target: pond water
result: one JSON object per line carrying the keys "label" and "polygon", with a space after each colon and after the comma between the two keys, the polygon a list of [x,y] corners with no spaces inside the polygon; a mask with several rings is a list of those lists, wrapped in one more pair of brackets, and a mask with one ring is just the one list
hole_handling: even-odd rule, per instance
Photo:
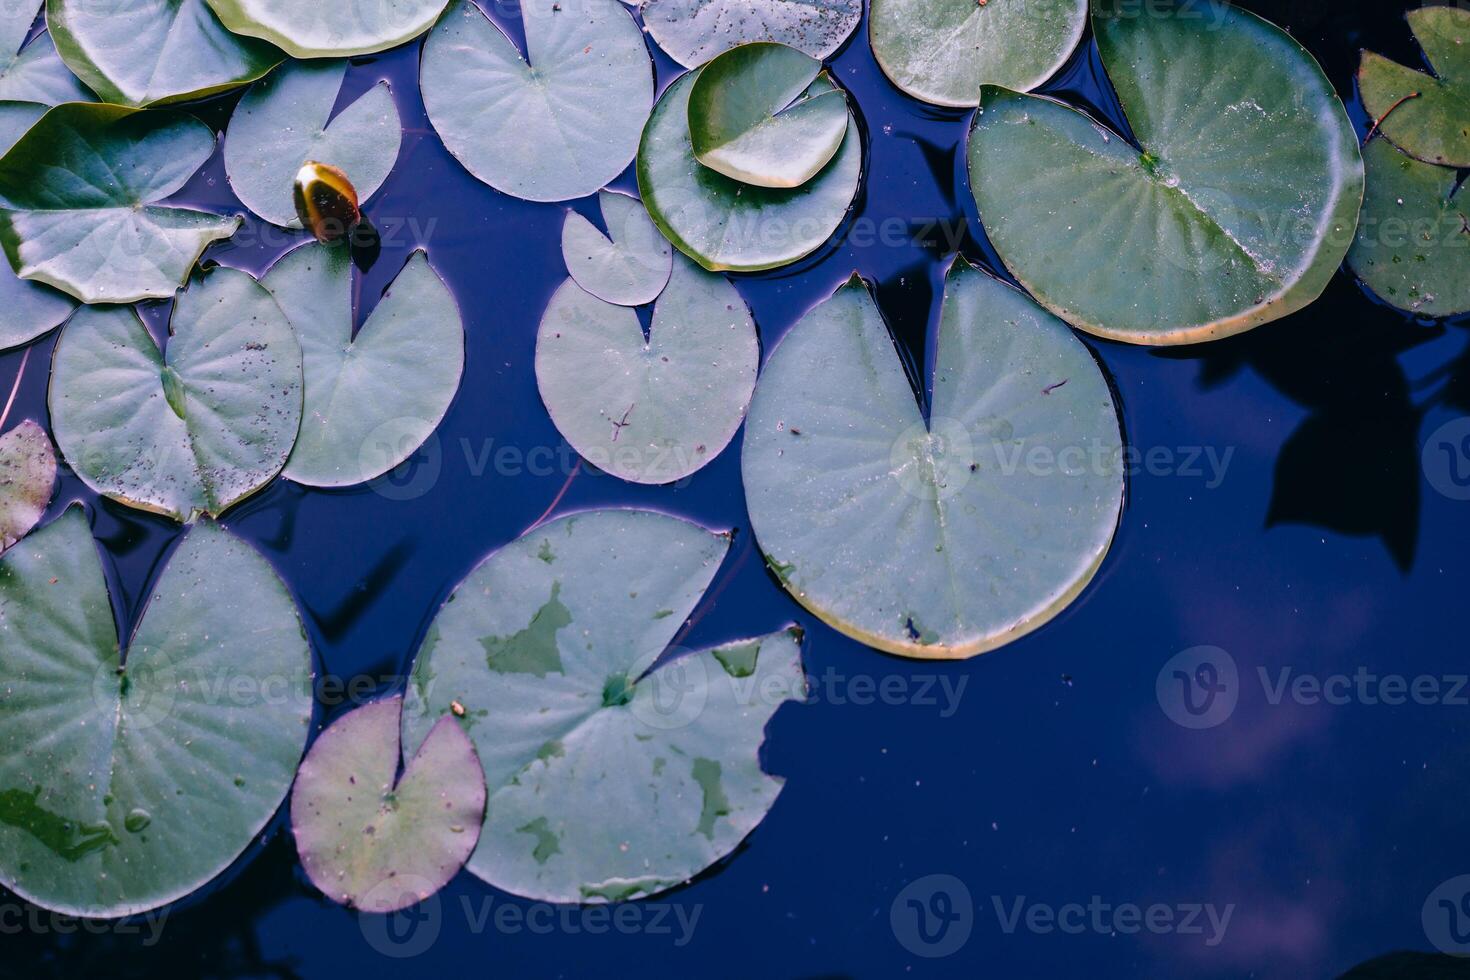
{"label": "pond water", "polygon": [[[1087,339],[1117,388],[1136,465],[1120,536],[1093,586],[1053,624],[1001,651],[958,666],[907,662],[870,651],[813,621],[765,570],[748,531],[736,446],[678,488],[639,488],[577,468],[536,394],[532,355],[539,314],[565,274],[558,244],[564,207],[508,199],[468,176],[431,133],[416,89],[418,46],[356,62],[343,101],[388,78],[409,132],[397,170],[369,207],[385,246],[361,287],[368,308],[417,247],[426,247],[465,311],[469,357],[461,393],[436,437],[402,472],[372,488],[321,493],[281,482],[232,511],[224,522],[271,557],[297,594],[319,657],[323,725],[368,693],[399,688],[432,613],[469,569],[545,514],[609,505],[651,507],[739,533],[730,557],[681,642],[693,648],[803,623],[813,703],[783,708],[769,730],[765,766],[789,781],[775,809],[735,857],[686,887],[618,914],[537,907],[462,875],[424,908],[392,918],[358,916],[321,897],[303,878],[283,815],[223,880],[167,914],[160,938],[142,920],[96,934],[14,928],[24,909],[6,904],[3,973],[330,977],[396,971],[453,976],[812,976],[975,975],[1014,977],[1337,976],[1382,953],[1433,948],[1421,912],[1440,884],[1470,871],[1463,800],[1470,771],[1470,691],[1463,621],[1470,508],[1457,479],[1470,471],[1464,443],[1420,451],[1440,427],[1470,412],[1470,355],[1464,323],[1418,323],[1375,302],[1344,273],[1308,311],[1231,341],[1162,353]],[[941,277],[955,248],[995,269],[966,188],[962,150],[969,114],[932,109],[900,95],[874,65],[863,29],[830,65],[856,99],[867,143],[866,184],[838,241],[793,268],[736,279],[769,349],[796,320],[856,271],[876,284],[879,303],[916,369],[931,362]],[[1245,5],[1294,30],[1347,96],[1362,46],[1413,64],[1418,56],[1395,4],[1255,0]],[[179,531],[172,523],[99,501],[68,473],[52,513],[81,498],[116,566],[113,597],[130,623]],[[1199,645],[1221,648],[1239,676],[1234,711],[1197,730],[1173,722],[1170,658]],[[255,219],[207,257],[258,273],[289,246]],[[1117,118],[1091,51],[1085,49],[1047,88]],[[44,419],[49,337],[33,350],[13,416]],[[177,200],[220,210],[236,207],[218,154]],[[236,96],[202,109],[221,126]],[[0,359],[5,385],[21,365],[15,353]],[[660,89],[680,70],[659,54]],[[635,191],[631,168],[613,186]]]}

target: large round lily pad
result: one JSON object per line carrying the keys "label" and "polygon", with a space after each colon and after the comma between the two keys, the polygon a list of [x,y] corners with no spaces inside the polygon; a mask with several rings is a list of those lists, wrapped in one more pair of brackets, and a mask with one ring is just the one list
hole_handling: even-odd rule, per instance
{"label": "large round lily pad", "polygon": [[565,4],[547,0],[526,0],[521,5],[528,57],[470,0],[456,0],[425,43],[422,71],[423,95],[429,118],[451,153],[477,178],[508,195],[535,201],[569,200],[592,194],[619,175],[632,160],[654,96],[652,62],[635,20],[617,0],[582,0]]}
{"label": "large round lily pad", "polygon": [[1404,66],[1371,52],[1364,52],[1359,73],[1359,86],[1365,110],[1377,124],[1380,132],[1409,154],[1426,162],[1463,168],[1470,167],[1470,11],[1452,6],[1427,6],[1408,12],[1409,25],[1436,74],[1432,76]]}
{"label": "large round lily pad", "polygon": [[0,242],[19,277],[55,287],[86,303],[124,303],[173,296],[209,243],[231,236],[241,219],[155,204],[180,189],[214,151],[214,133],[198,119],[171,111],[141,112],[113,105],[65,104],[52,109],[0,159]]}
{"label": "large round lily pad", "polygon": [[604,234],[582,215],[569,210],[563,226],[562,251],[570,276],[586,291],[607,302],[625,306],[638,306],[654,301],[668,283],[673,268],[673,249],[657,230],[640,202],[624,194],[603,191],[598,194],[601,213],[608,235]]}
{"label": "large round lily pad", "polygon": [[865,285],[855,279],[799,322],[770,356],[753,399],[744,442],[743,473],[752,527],[770,566],[795,598],[834,628],[878,649],[914,658],[966,658],[1012,642],[1061,613],[1092,579],[1109,548],[1121,514],[1124,488],[1119,420],[1109,387],[1091,354],[1062,323],[1012,288],[958,259],[946,281],[930,416],[926,422],[891,337]]}
{"label": "large round lily pad", "polygon": [[247,545],[210,522],[188,531],[153,588],[124,660],[120,660],[118,635],[101,564],[83,511],[74,508],[0,558],[0,631],[12,639],[0,651],[0,882],[28,901],[58,912],[92,918],[115,918],[151,910],[192,893],[233,863],[276,812],[291,783],[304,746],[312,708],[310,651],[294,602],[270,565]]}
{"label": "large round lily pad", "polygon": [[59,56],[48,32],[43,32],[26,44],[26,40],[44,5],[44,0],[13,0],[0,9],[0,101],[29,103],[50,106],[72,101],[91,101],[94,97],[68,69]]}
{"label": "large round lily pad", "polygon": [[1126,1],[1101,5],[1093,18],[1101,55],[1142,151],[1076,109],[1053,100],[987,87],[968,143],[970,182],[985,229],[1009,270],[1050,310],[1084,330],[1113,339],[1142,344],[1192,344],[1235,334],[1299,310],[1320,296],[1350,246],[1363,191],[1363,168],[1355,133],[1335,92],[1310,54],[1281,29],[1217,0],[1161,0],[1148,16],[1132,16]]}
{"label": "large round lily pad", "polygon": [[207,0],[224,24],[234,33],[267,40],[296,58],[345,57],[375,53],[407,42],[429,30],[446,6],[445,0],[231,0]]}
{"label": "large round lily pad", "polygon": [[362,484],[395,468],[416,451],[439,425],[458,391],[465,360],[465,336],[459,309],[447,286],[432,269],[424,252],[415,253],[355,337],[351,253],[347,247],[310,244],[288,254],[271,269],[263,281],[293,325],[304,356],[305,402],[301,432],[285,470],[285,477],[308,486],[341,487]]}
{"label": "large round lily pad", "polygon": [[786,44],[820,60],[833,55],[853,33],[862,17],[862,0],[646,0],[641,7],[644,23],[658,45],[680,64],[690,68],[700,66],[725,51],[742,44],[767,41]]}
{"label": "large round lily pad", "polygon": [[[641,196],[655,224],[676,247],[710,271],[761,271],[789,264],[818,250],[841,225],[857,193],[862,174],[863,143],[851,113],[840,150],[817,176],[797,189],[756,188],[701,165],[694,156],[689,129],[688,98],[698,73],[690,72],[671,84],[655,107],[639,148],[637,173]],[[824,76],[814,84],[832,86]]]}
{"label": "large round lily pad", "polygon": [[709,464],[731,442],[748,409],[758,367],[759,346],[754,323],[744,302],[730,283],[678,256],[670,282],[657,303],[646,339],[635,311],[601,301],[569,279],[551,299],[538,331],[535,365],[539,390],[559,431],[584,458],[621,479],[644,484],[666,484],[680,480]]}
{"label": "large round lily pad", "polygon": [[733,851],[771,809],[782,781],[762,772],[758,756],[767,721],[783,702],[806,695],[798,631],[791,630],[673,659],[654,667],[710,583],[728,549],[729,539],[674,518],[641,511],[598,511],[557,520],[504,547],[471,574],[437,616],[415,664],[404,713],[404,745],[418,747],[442,716],[457,715],[478,749],[489,790],[486,824],[468,870],[495,886],[534,900],[571,903],[609,902],[649,896],[681,884]]}
{"label": "large round lily pad", "polygon": [[39,523],[51,500],[56,483],[57,469],[55,454],[49,438],[43,429],[32,420],[26,420],[0,437],[0,554],[15,545]]}
{"label": "large round lily pad", "polygon": [[302,353],[288,320],[267,291],[245,273],[221,268],[201,275],[178,298],[165,351],[161,351],[134,309],[123,307],[89,307],[79,312],[64,330],[55,350],[49,398],[55,438],[66,460],[90,488],[128,505],[190,522],[200,514],[217,515],[268,484],[284,467],[300,428],[302,413]]}

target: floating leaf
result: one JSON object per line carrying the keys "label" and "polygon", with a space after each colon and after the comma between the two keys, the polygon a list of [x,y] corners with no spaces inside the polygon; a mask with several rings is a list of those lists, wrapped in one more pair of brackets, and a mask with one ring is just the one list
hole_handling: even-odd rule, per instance
{"label": "floating leaf", "polygon": [[1279,28],[1217,0],[1167,0],[1146,18],[1111,12],[1111,0],[1093,18],[1101,55],[1142,151],[1079,111],[1053,100],[987,87],[968,145],[970,182],[986,232],[1010,271],[1051,311],[1090,333],[1143,345],[1194,343],[1236,334],[1297,311],[1317,299],[1341,263],[1351,242],[1363,191],[1362,163],[1354,131],[1336,94],[1311,55]]}
{"label": "floating leaf", "polygon": [[805,184],[828,164],[841,146],[848,128],[848,112],[845,93],[818,80],[822,62],[790,47],[772,43],[755,43],[726,51],[701,69],[691,89],[688,108],[691,144],[698,162],[735,180],[762,187],[793,188]]}
{"label": "floating leaf", "polygon": [[511,196],[536,201],[562,201],[590,195],[617,177],[633,158],[654,97],[652,63],[636,22],[617,0],[583,0],[565,5],[548,0],[526,0],[521,6],[529,64],[511,40],[470,0],[457,0],[427,40],[422,64],[422,90],[428,117],[450,151],[476,178]]}
{"label": "floating leaf", "polygon": [[361,200],[369,199],[384,183],[397,160],[402,135],[399,115],[387,82],[383,81],[331,119],[348,66],[346,60],[321,63],[292,63],[258,83],[242,98],[231,120],[225,145],[225,164],[230,183],[243,204],[273,224],[294,228],[302,227],[293,198],[293,182],[308,161],[335,167],[347,175]]}
{"label": "floating leaf", "polygon": [[27,344],[61,325],[76,309],[77,303],[72,297],[42,284],[19,279],[7,264],[0,264],[0,308],[6,311],[0,322],[0,352]]}
{"label": "floating leaf", "polygon": [[642,6],[643,23],[660,47],[679,63],[690,68],[700,66],[726,50],[746,43],[770,41],[788,45],[818,59],[825,59],[835,53],[853,33],[862,17],[862,0],[645,0]]}
{"label": "floating leaf", "polygon": [[263,279],[294,327],[304,356],[305,406],[301,433],[283,475],[305,485],[332,487],[356,486],[390,471],[412,455],[439,425],[458,391],[465,361],[465,335],[457,302],[421,251],[414,254],[355,338],[351,254],[348,248],[310,244],[287,254]]}
{"label": "floating leaf", "polygon": [[49,437],[35,421],[27,420],[0,437],[0,555],[27,535],[42,518],[53,495],[57,472],[56,459]]}
{"label": "floating leaf", "polygon": [[329,2],[294,0],[207,0],[217,15],[232,32],[269,41],[296,58],[346,57],[375,53],[406,43],[429,30],[446,6],[446,0],[335,0]]}
{"label": "floating leaf", "polygon": [[197,99],[236,88],[260,78],[283,60],[280,52],[267,44],[229,32],[201,0],[47,0],[47,21],[58,52],[66,65],[106,102],[135,107]]}
{"label": "floating leaf", "polygon": [[124,307],[88,308],[77,313],[56,344],[49,398],[55,438],[68,463],[90,488],[128,505],[190,522],[200,514],[217,515],[267,485],[283,468],[301,425],[302,354],[288,320],[263,286],[242,272],[222,268],[200,275],[177,300],[166,350],[161,352],[135,310]]}
{"label": "floating leaf", "polygon": [[720,276],[702,271],[680,255],[667,288],[657,302],[647,339],[634,310],[601,301],[569,279],[554,295],[542,319],[535,348],[538,389],[559,431],[584,458],[621,479],[644,484],[670,484],[709,464],[732,441],[749,405],[759,363],[759,346],[754,323],[736,289]]}
{"label": "floating leaf", "polygon": [[1426,162],[1462,168],[1470,166],[1470,11],[1450,6],[1427,6],[1407,12],[1408,23],[1437,76],[1432,76],[1401,65],[1372,52],[1364,52],[1358,78],[1365,110],[1378,124],[1378,130],[1406,152]]}
{"label": "floating leaf", "polygon": [[188,531],[152,590],[124,662],[101,564],[84,513],[74,508],[0,558],[0,629],[15,640],[0,650],[0,882],[25,899],[53,911],[90,918],[115,918],[151,910],[190,894],[226,869],[274,815],[292,782],[304,746],[312,708],[311,655],[294,602],[270,565],[248,545],[209,522]]}
{"label": "floating leaf", "polygon": [[1002,0],[996,3],[973,0],[873,0],[868,27],[874,56],[884,73],[898,88],[917,99],[942,106],[969,107],[979,105],[981,86],[990,84],[1027,92],[1048,79],[1063,65],[1081,40],[1087,20],[1088,0]]}
{"label": "floating leaf", "polygon": [[770,356],[753,400],[744,443],[743,472],[752,527],[769,563],[795,598],[834,628],[880,650],[914,658],[965,658],[1002,646],[1045,624],[1073,602],[1097,571],[1111,544],[1121,513],[1124,488],[1119,420],[1109,387],[1090,352],[1058,321],[1016,291],[958,259],[947,277],[930,414],[927,424],[878,309],[862,283],[855,279],[799,322]]}
{"label": "floating leaf", "polygon": [[338,720],[321,735],[303,761],[292,793],[292,824],[304,868],[315,885],[334,900],[373,913],[390,913],[423,901],[450,881],[474,851],[485,815],[486,791],[484,774],[473,744],[453,717],[444,717],[436,724],[398,778],[402,696],[360,707]]}
{"label": "floating leaf", "polygon": [[[671,84],[656,106],[642,137],[637,168],[640,193],[654,223],[675,246],[710,271],[760,271],[786,265],[818,250],[840,226],[858,190],[862,166],[862,141],[850,112],[847,133],[835,158],[813,179],[798,189],[761,188],[738,182],[700,164],[694,157],[688,123],[688,99],[697,74],[690,72]],[[815,83],[831,85],[824,78]]]}
{"label": "floating leaf", "polygon": [[51,109],[0,161],[0,242],[19,277],[59,288],[85,303],[125,303],[173,295],[209,243],[231,236],[241,223],[239,219],[155,204],[180,189],[213,152],[214,134],[195,118],[174,112],[141,112],[113,105],[67,104]]}
{"label": "floating leaf", "polygon": [[44,5],[44,0],[13,0],[0,11],[0,101],[29,103],[48,106],[77,101],[91,101],[94,97],[68,69],[59,56],[49,34],[43,31],[27,45],[26,40]]}
{"label": "floating leaf", "polygon": [[654,301],[668,283],[673,267],[673,249],[653,224],[639,201],[623,194],[603,190],[598,196],[602,216],[609,233],[605,236],[588,220],[576,212],[568,212],[563,226],[562,251],[569,273],[581,288],[607,302],[625,306],[638,306]]}

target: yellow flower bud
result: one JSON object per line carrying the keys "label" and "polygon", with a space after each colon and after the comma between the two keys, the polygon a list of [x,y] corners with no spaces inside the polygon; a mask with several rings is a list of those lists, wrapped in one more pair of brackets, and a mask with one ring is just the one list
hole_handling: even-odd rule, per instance
{"label": "yellow flower bud", "polygon": [[328,243],[345,239],[362,219],[357,192],[344,172],[330,165],[309,161],[299,170],[294,186],[294,197],[298,215],[302,223],[319,242]]}

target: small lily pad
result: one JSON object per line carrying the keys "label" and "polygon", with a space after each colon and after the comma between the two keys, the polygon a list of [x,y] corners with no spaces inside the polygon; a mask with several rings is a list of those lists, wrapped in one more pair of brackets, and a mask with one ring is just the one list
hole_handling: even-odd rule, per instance
{"label": "small lily pad", "polygon": [[586,218],[575,212],[568,212],[563,226],[562,251],[569,273],[582,289],[604,301],[624,306],[638,306],[655,301],[668,282],[673,269],[673,248],[657,230],[639,201],[624,194],[603,191],[598,194],[601,213],[609,234],[604,235]]}
{"label": "small lily pad", "polygon": [[364,202],[387,180],[398,157],[402,135],[400,118],[387,82],[380,83],[331,119],[348,66],[346,60],[314,63],[291,63],[258,83],[242,98],[231,119],[225,145],[225,164],[230,183],[243,204],[273,224],[291,228],[302,228],[293,198],[293,184],[301,167],[309,161],[336,167],[346,174]]}
{"label": "small lily pad", "polygon": [[925,659],[962,659],[1002,646],[1042,626],[1073,602],[1098,570],[1119,524],[1124,492],[1119,418],[1107,382],[1090,353],[1064,324],[1019,292],[958,259],[946,279],[930,414],[926,420],[886,326],[866,287],[856,278],[799,322],[770,355],[752,403],[744,444],[743,475],[752,527],[770,566],[797,600],[836,629],[884,652]]}
{"label": "small lily pad", "polygon": [[61,335],[55,351],[49,397],[55,439],[72,468],[91,489],[130,506],[189,522],[202,514],[217,515],[267,485],[284,467],[300,428],[302,408],[302,353],[288,320],[266,290],[247,274],[222,267],[199,276],[177,299],[166,350],[161,351],[136,312],[129,307],[90,307],[78,312]]}
{"label": "small lily pad", "polygon": [[398,777],[402,696],[360,707],[338,720],[321,735],[303,760],[292,795],[291,816],[302,864],[315,885],[334,900],[371,913],[391,913],[425,900],[449,882],[475,851],[485,814],[486,790],[484,774],[473,744],[453,717],[445,716],[435,725]]}
{"label": "small lily pad", "polygon": [[730,283],[678,256],[671,280],[656,305],[647,339],[634,310],[604,302],[568,280],[553,297],[541,321],[536,348],[536,371],[539,390],[559,431],[584,458],[621,479],[644,484],[673,483],[703,468],[724,450],[738,430],[750,402],[760,358],[755,325],[744,302]]}
{"label": "small lily pad", "polygon": [[51,500],[56,483],[57,467],[53,446],[43,428],[32,420],[27,420],[0,437],[0,555],[15,545],[39,523]]}
{"label": "small lily pad", "polygon": [[849,126],[846,94],[829,84],[817,84],[822,62],[784,44],[756,43],[737,47],[716,57],[700,71],[690,91],[688,108],[691,144],[697,161],[733,179],[761,187],[794,188],[805,184],[828,164],[841,146]]}
{"label": "small lily pad", "polygon": [[751,42],[775,42],[788,45],[818,59],[826,59],[835,53],[853,33],[861,19],[863,10],[861,0],[645,0],[641,8],[644,23],[658,45],[679,63],[690,69],[704,64],[728,49]]}
{"label": "small lily pad", "polygon": [[293,0],[207,0],[222,22],[234,33],[264,39],[296,58],[307,59],[354,56],[377,53],[410,41],[429,30],[446,6],[446,0],[332,0],[328,2]]}
{"label": "small lily pad", "polygon": [[57,290],[39,283],[20,279],[7,264],[0,264],[0,308],[6,311],[4,317],[0,319],[0,352],[25,345],[49,332],[66,321],[73,313],[78,305],[75,299]]}
{"label": "small lily pad", "polygon": [[[673,82],[658,102],[643,134],[637,169],[640,193],[654,223],[676,247],[710,271],[763,271],[792,263],[819,249],[841,225],[857,193],[862,173],[862,140],[849,110],[848,128],[840,149],[824,169],[802,187],[791,189],[762,188],[736,181],[697,162],[691,142],[688,105],[697,72],[690,72]],[[813,85],[831,86],[823,75]]]}
{"label": "small lily pad", "polygon": [[617,177],[633,159],[654,95],[652,62],[638,26],[626,8],[614,0],[579,0],[565,5],[548,0],[527,0],[521,5],[528,57],[470,0],[456,0],[425,43],[421,86],[429,119],[451,153],[477,178],[507,195],[534,201],[563,201],[590,195]]}
{"label": "small lily pad", "polygon": [[64,102],[91,101],[95,98],[68,69],[59,56],[49,33],[43,32],[26,44],[26,40],[44,5],[44,0],[12,0],[0,13],[0,101],[29,103],[50,107]]}
{"label": "small lily pad", "polygon": [[782,781],[761,771],[759,754],[767,722],[783,702],[806,697],[798,631],[791,630],[658,662],[707,588],[728,550],[730,539],[668,516],[636,511],[597,511],[561,519],[537,529],[493,555],[464,581],[433,622],[413,671],[404,712],[404,745],[415,746],[448,714],[459,715],[483,762],[489,797],[485,827],[468,869],[492,885],[536,901],[598,904],[648,896],[679,886],[733,851],[774,805]]}
{"label": "small lily pad", "polygon": [[1378,124],[1378,130],[1404,151],[1425,162],[1462,168],[1470,167],[1470,11],[1451,6],[1426,6],[1408,12],[1407,18],[1420,47],[1436,73],[1431,76],[1365,50],[1358,77],[1365,110]]}

